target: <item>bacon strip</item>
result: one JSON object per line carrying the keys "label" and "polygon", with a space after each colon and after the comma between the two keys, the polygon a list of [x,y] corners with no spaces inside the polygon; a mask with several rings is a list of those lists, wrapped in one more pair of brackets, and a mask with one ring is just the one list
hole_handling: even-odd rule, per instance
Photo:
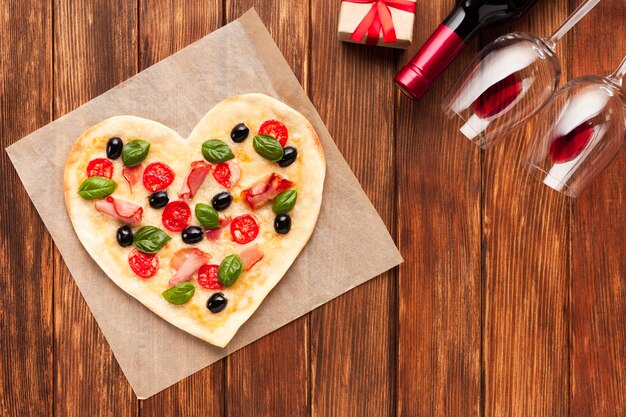
{"label": "bacon strip", "polygon": [[122,175],[127,180],[132,194],[132,189],[142,178],[143,168],[144,170],[143,163],[133,167],[124,167],[122,171]]}
{"label": "bacon strip", "polygon": [[209,262],[211,258],[210,255],[194,248],[189,254],[178,270],[176,271],[174,275],[168,282],[171,287],[190,280],[193,274],[197,272],[201,267]]}
{"label": "bacon strip", "polygon": [[279,194],[292,186],[294,184],[277,173],[273,173],[255,183],[249,188],[241,192],[241,194],[244,199],[251,208],[254,209],[275,198]]}
{"label": "bacon strip", "polygon": [[249,270],[258,262],[263,259],[264,255],[260,250],[258,244],[254,244],[249,247],[243,250],[239,255],[243,263],[244,270]]}
{"label": "bacon strip", "polygon": [[175,273],[181,267],[184,262],[193,251],[198,251],[199,249],[191,247],[187,247],[180,249],[175,252],[170,260],[170,267]]}
{"label": "bacon strip", "polygon": [[182,189],[178,196],[181,199],[191,199],[196,193],[203,183],[206,177],[212,171],[212,166],[202,161],[194,161],[191,165],[190,169],[184,181]]}
{"label": "bacon strip", "polygon": [[219,227],[214,229],[207,229],[205,232],[206,238],[212,241],[216,241],[220,238],[223,231],[230,223],[232,219],[231,216],[224,216],[220,215],[219,220]]}
{"label": "bacon strip", "polygon": [[140,223],[142,219],[143,209],[142,207],[132,202],[109,196],[104,200],[99,200],[95,201],[94,205],[97,211],[108,215],[130,224]]}

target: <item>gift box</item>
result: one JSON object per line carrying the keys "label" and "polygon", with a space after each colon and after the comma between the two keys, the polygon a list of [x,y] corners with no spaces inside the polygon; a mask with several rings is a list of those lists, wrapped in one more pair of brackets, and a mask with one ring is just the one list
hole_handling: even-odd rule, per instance
{"label": "gift box", "polygon": [[416,4],[416,0],[342,0],[340,10],[338,28],[338,34],[341,41],[405,49],[411,44],[412,40]]}

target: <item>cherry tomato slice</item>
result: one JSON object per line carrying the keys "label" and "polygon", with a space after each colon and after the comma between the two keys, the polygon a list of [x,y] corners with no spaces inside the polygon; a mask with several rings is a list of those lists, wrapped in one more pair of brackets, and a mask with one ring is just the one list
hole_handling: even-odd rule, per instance
{"label": "cherry tomato slice", "polygon": [[226,188],[230,188],[235,185],[238,181],[240,177],[240,169],[236,162],[230,161],[220,163],[213,169],[213,175],[218,183]]}
{"label": "cherry tomato slice", "polygon": [[240,244],[245,244],[254,240],[257,236],[259,232],[259,225],[255,217],[249,214],[244,214],[233,219],[230,225],[230,228],[233,241]]}
{"label": "cherry tomato slice", "polygon": [[283,147],[286,145],[288,138],[288,132],[286,126],[282,123],[276,120],[267,120],[260,126],[259,131],[259,135],[269,135],[274,137]]}
{"label": "cherry tomato slice", "polygon": [[149,278],[155,275],[159,268],[159,263],[158,259],[157,254],[147,254],[142,252],[137,249],[133,249],[129,255],[129,264],[131,268],[135,274],[142,278]]}
{"label": "cherry tomato slice", "polygon": [[204,288],[212,290],[219,290],[223,288],[223,286],[220,282],[218,278],[218,273],[219,265],[212,264],[208,265],[204,265],[199,269],[198,274],[198,284]]}
{"label": "cherry tomato slice", "polygon": [[173,182],[175,175],[172,169],[164,163],[159,162],[155,162],[148,165],[144,171],[143,176],[143,184],[148,191],[154,192],[164,190]]}
{"label": "cherry tomato slice", "polygon": [[91,160],[88,165],[86,171],[88,177],[98,176],[107,178],[111,179],[113,174],[114,168],[113,163],[109,160],[105,158],[96,158],[98,159]]}
{"label": "cherry tomato slice", "polygon": [[185,229],[189,225],[191,217],[191,210],[188,204],[183,201],[174,201],[167,204],[164,209],[162,215],[162,223],[167,229],[173,232],[179,232]]}
{"label": "cherry tomato slice", "polygon": [[213,175],[217,182],[224,187],[228,188],[232,185],[230,181],[231,173],[230,169],[227,163],[223,162],[217,165],[213,171]]}

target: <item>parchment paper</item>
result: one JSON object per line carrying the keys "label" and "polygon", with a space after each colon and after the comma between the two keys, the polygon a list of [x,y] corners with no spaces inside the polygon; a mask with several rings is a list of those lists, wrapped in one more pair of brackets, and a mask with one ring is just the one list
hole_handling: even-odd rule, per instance
{"label": "parchment paper", "polygon": [[[8,153],[29,195],[55,242],[79,288],[138,398],[145,399],[240,348],[256,340],[356,286],[399,264],[402,260],[386,228],[334,143],[322,121],[255,11],[250,10],[240,18],[142,72],[70,113],[31,134],[8,148]],[[159,121],[186,137],[204,114],[225,97],[248,92],[262,92],[278,98],[301,112],[312,122],[322,141],[327,157],[327,170],[322,209],[314,234],[287,274],[225,349],[216,348],[180,330],[158,317],[115,285],[96,264],[83,248],[75,234],[67,215],[63,197],[63,172],[67,153],[75,139],[87,128],[108,117],[123,114],[135,115]]]}

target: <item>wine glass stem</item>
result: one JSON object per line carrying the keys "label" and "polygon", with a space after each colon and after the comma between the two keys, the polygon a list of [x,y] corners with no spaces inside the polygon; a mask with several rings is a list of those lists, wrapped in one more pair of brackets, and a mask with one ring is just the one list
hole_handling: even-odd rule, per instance
{"label": "wine glass stem", "polygon": [[549,42],[553,48],[559,40],[581,20],[588,12],[600,2],[600,0],[586,0],[577,7],[577,8],[568,18],[554,33],[550,38]]}
{"label": "wine glass stem", "polygon": [[626,76],[626,56],[625,56],[619,66],[608,78],[619,85],[622,85],[624,77]]}

